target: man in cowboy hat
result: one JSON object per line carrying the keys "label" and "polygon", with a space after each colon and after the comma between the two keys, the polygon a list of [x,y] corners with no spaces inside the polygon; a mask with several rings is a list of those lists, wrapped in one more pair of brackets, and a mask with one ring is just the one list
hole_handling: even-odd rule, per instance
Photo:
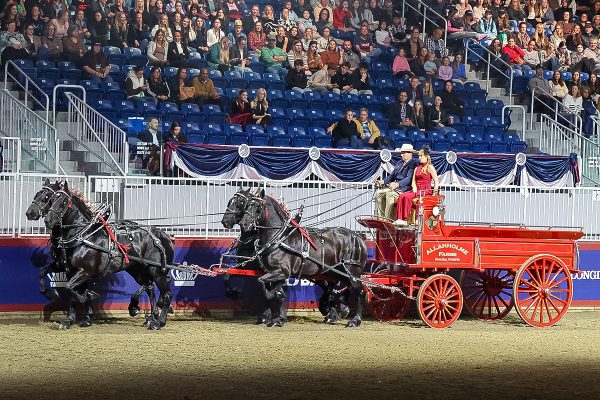
{"label": "man in cowboy hat", "polygon": [[376,191],[377,216],[387,218],[394,221],[396,217],[396,205],[399,194],[411,190],[412,178],[416,164],[413,158],[414,150],[412,145],[404,143],[399,150],[401,155],[401,162],[397,163],[393,171],[383,180],[379,179],[375,183],[383,188]]}

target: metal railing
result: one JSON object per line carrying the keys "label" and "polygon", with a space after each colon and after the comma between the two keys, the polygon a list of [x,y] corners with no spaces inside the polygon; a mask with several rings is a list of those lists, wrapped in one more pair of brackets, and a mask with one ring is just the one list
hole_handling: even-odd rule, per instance
{"label": "metal railing", "polygon": [[[562,123],[565,122],[568,128],[577,132],[581,132],[583,125],[581,116],[574,114],[571,110],[556,99],[549,93],[540,87],[535,87],[531,93],[530,108],[530,129],[533,130],[534,116],[534,104],[537,99],[537,104],[542,105],[547,110],[554,113],[554,121],[558,121],[561,116],[561,125],[566,125]],[[536,95],[536,93],[540,93],[545,96],[542,98]],[[548,101],[552,102],[554,106],[547,104]]]}
{"label": "metal railing", "polygon": [[56,129],[45,120],[12,95],[5,88],[0,91],[0,135],[11,137],[18,137],[21,141],[21,171],[26,172],[33,172],[56,173],[56,167],[58,154],[56,150]]}
{"label": "metal railing", "polygon": [[[427,22],[434,26],[442,29],[444,33],[444,43],[447,43],[447,29],[448,23],[447,19],[432,9],[427,5],[422,2],[423,1],[417,0],[417,8],[411,4],[405,1],[402,2],[402,20],[405,25],[405,9],[407,6],[411,9],[418,14],[423,17],[422,28],[422,38],[424,41],[425,35]],[[428,13],[438,18],[435,20],[427,16]],[[444,22],[444,26],[440,26],[438,22],[440,20]]]}
{"label": "metal railing", "polygon": [[68,109],[69,121],[67,133],[101,162],[108,166],[115,173],[121,175],[125,175],[128,167],[128,147],[126,139],[126,133],[102,115],[88,105],[81,99],[72,93],[65,93],[68,103]]}
{"label": "metal railing", "polygon": [[501,121],[502,125],[504,125],[505,119],[505,110],[510,109],[519,109],[522,111],[521,130],[521,134],[520,136],[523,141],[525,140],[525,135],[526,129],[525,131],[526,122],[525,124],[526,116],[526,110],[524,106],[520,105],[504,105],[501,112]]}
{"label": "metal railing", "polygon": [[509,80],[508,92],[509,104],[513,105],[513,98],[512,94],[513,92],[514,70],[510,64],[498,57],[495,61],[499,61],[501,64],[506,66],[506,70],[510,71],[510,75],[494,65],[492,65],[491,60],[494,55],[491,51],[474,39],[467,39],[465,45],[465,67],[467,69],[469,53],[469,46],[473,46],[481,48],[487,56],[487,59],[472,50],[471,51],[472,55],[476,56],[480,61],[486,61],[486,90],[488,92],[491,84],[490,71],[490,67],[494,68],[498,72],[507,79]]}
{"label": "metal railing", "polygon": [[87,178],[83,176],[71,176],[48,174],[0,174],[0,200],[3,206],[0,209],[0,235],[17,236],[47,235],[49,234],[44,225],[43,220],[33,221],[28,221],[25,215],[27,209],[33,200],[35,193],[40,190],[43,185],[44,180],[48,178],[52,181],[59,180],[67,182],[70,188],[79,188],[83,193],[87,192]]}
{"label": "metal railing", "polygon": [[[16,65],[13,61],[10,60],[5,63],[4,80],[4,89],[8,90],[8,84],[11,82],[21,88],[24,92],[24,104],[27,105],[29,98],[41,109],[45,111],[45,121],[49,122],[49,110],[50,102],[49,97],[46,92],[37,85],[34,80],[29,77],[23,70]],[[45,99],[44,103],[39,99]],[[20,79],[25,80],[22,83]],[[11,69],[15,71],[11,73]]]}
{"label": "metal railing", "polygon": [[[58,98],[60,90],[65,94],[67,89],[73,89],[81,91],[82,95],[82,101],[87,104],[87,94],[86,90],[83,86],[79,85],[58,84],[54,86],[53,91],[52,99],[53,121],[56,125],[57,103]],[[72,92],[72,90],[69,91]]]}
{"label": "metal railing", "polygon": [[0,173],[19,173],[21,164],[21,142],[19,137],[0,137]]}
{"label": "metal railing", "polygon": [[[27,221],[24,214],[45,178],[67,180],[71,188],[79,188],[93,202],[111,203],[114,218],[127,218],[146,224],[160,226],[173,235],[200,237],[230,237],[238,232],[223,228],[220,222],[228,201],[239,188],[265,189],[266,193],[284,200],[291,213],[295,213],[299,205],[304,205],[302,224],[321,227],[332,226],[343,226],[362,232],[367,230],[355,222],[356,215],[373,215],[374,205],[372,200],[374,191],[372,183],[329,183],[317,181],[294,182],[238,180],[203,180],[188,178],[111,177],[105,176],[78,177],[17,174],[0,174],[0,200],[4,203],[0,210],[0,235],[18,236],[47,234],[43,221]],[[446,220],[465,223],[476,222],[483,224],[514,224],[528,226],[567,227],[583,227],[585,240],[600,240],[600,189],[591,187],[549,188],[443,185],[439,191],[446,196]]]}

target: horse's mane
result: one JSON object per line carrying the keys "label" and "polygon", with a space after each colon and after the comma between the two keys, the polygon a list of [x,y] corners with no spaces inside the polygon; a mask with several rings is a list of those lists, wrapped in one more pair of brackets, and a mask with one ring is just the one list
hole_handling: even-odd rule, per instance
{"label": "horse's mane", "polygon": [[93,217],[94,215],[91,202],[86,197],[79,189],[74,189],[69,192],[72,196],[72,200],[75,204],[77,208],[89,218]]}
{"label": "horse's mane", "polygon": [[290,218],[290,214],[284,202],[278,200],[274,197],[270,195],[266,195],[267,199],[271,200],[271,201],[278,212],[284,219],[288,219]]}

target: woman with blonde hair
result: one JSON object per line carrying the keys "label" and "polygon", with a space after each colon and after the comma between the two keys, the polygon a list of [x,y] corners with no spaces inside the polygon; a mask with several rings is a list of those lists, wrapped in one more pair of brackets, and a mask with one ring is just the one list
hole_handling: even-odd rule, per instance
{"label": "woman with blonde hair", "polygon": [[158,30],[162,30],[165,36],[166,41],[169,42],[173,41],[173,35],[170,26],[168,16],[164,14],[160,16],[160,17],[157,24],[154,26],[151,32],[151,36],[154,38]]}
{"label": "woman with blonde hair", "polygon": [[564,35],[563,29],[561,25],[556,25],[549,39],[552,44],[557,48],[558,48],[561,42],[565,42],[566,39]]}
{"label": "woman with blonde hair", "polygon": [[110,44],[123,50],[123,49],[128,47],[129,24],[125,13],[119,12],[115,17],[112,28],[110,36]]}
{"label": "woman with blonde hair", "polygon": [[407,220],[413,207],[413,199],[420,197],[437,194],[439,183],[437,172],[431,161],[430,152],[429,147],[425,147],[418,152],[419,164],[414,170],[412,182],[412,191],[405,192],[400,195],[397,202],[397,219],[394,224],[401,226],[407,225]]}
{"label": "woman with blonde hair", "polygon": [[545,33],[545,28],[543,23],[539,23],[535,26],[535,30],[531,40],[535,41],[538,48],[545,48],[548,44],[550,42],[548,38]]}
{"label": "woman with blonde hair", "polygon": [[229,51],[231,42],[228,37],[223,37],[220,41],[220,45],[215,45],[210,48],[210,55],[208,64],[211,69],[217,69],[222,72],[230,70],[231,68],[229,55],[230,51]]}
{"label": "woman with blonde hair", "polygon": [[272,124],[272,118],[268,111],[269,104],[268,104],[266,91],[263,87],[257,90],[255,98],[251,101],[250,105],[252,114],[252,118],[255,124],[261,124],[267,126]]}
{"label": "woman with blonde hair", "polygon": [[263,14],[263,25],[265,33],[268,34],[275,31],[278,25],[276,21],[275,23],[275,18],[273,6],[269,4],[267,4],[264,9]]}

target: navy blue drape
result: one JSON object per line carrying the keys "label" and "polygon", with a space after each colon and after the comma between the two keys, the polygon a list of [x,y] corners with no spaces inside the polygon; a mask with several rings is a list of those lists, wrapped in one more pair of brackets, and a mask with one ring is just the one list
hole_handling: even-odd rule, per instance
{"label": "navy blue drape", "polygon": [[357,182],[366,181],[375,174],[381,165],[381,159],[379,153],[347,153],[321,152],[320,160],[316,160],[323,168],[332,173],[343,181]]}
{"label": "navy blue drape", "polygon": [[572,166],[571,159],[568,157],[539,157],[529,156],[525,164],[525,167],[530,176],[536,179],[547,183],[559,180],[562,177],[571,170]]}
{"label": "navy blue drape", "polygon": [[215,176],[223,174],[231,170],[237,166],[241,159],[236,148],[207,148],[198,146],[182,144],[178,146],[176,150],[179,157],[189,170],[196,174],[204,176]]}
{"label": "navy blue drape", "polygon": [[295,175],[305,169],[311,161],[306,150],[302,151],[277,151],[262,150],[258,151],[251,151],[250,156],[243,160],[243,163],[256,169],[260,175],[274,180],[280,180],[288,178]]}
{"label": "navy blue drape", "polygon": [[457,162],[453,165],[454,169],[459,176],[472,180],[483,182],[494,182],[499,180],[508,175],[516,165],[515,155],[482,156],[474,155],[462,155],[458,157]]}

